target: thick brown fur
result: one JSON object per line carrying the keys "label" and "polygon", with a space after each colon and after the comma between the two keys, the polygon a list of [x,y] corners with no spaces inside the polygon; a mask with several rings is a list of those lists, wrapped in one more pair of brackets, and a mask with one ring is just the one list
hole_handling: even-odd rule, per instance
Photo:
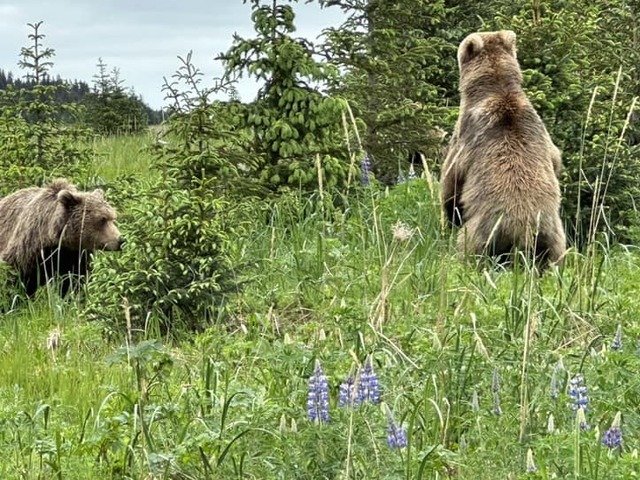
{"label": "thick brown fur", "polygon": [[458,238],[458,248],[461,253],[500,255],[509,254],[514,247],[533,253],[540,263],[557,262],[564,254],[566,247],[565,233],[559,214],[561,195],[557,177],[561,170],[561,153],[552,141],[543,123],[521,88],[522,76],[516,55],[516,34],[509,31],[470,34],[459,46],[458,55],[461,101],[459,116],[443,166],[441,179],[444,214],[452,225],[462,225]]}
{"label": "thick brown fur", "polygon": [[[105,200],[102,190],[98,189],[91,192],[81,192],[67,180],[59,179],[42,188],[29,188],[18,191],[0,200],[0,260],[12,265],[19,273],[29,295],[33,294],[38,287],[53,277],[75,275],[85,276],[89,269],[89,254],[98,249],[119,250],[124,240],[115,224],[116,212]],[[66,277],[62,286],[62,294],[66,293],[71,281]]]}

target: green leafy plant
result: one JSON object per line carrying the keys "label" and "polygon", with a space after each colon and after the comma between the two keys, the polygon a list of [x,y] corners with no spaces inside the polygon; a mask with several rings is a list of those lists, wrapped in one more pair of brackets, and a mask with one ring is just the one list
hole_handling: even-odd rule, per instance
{"label": "green leafy plant", "polygon": [[[114,187],[114,195],[122,213],[121,222],[127,245],[119,255],[100,257],[87,291],[89,317],[107,319],[112,322],[124,318],[123,301],[133,328],[149,331],[148,319],[152,319],[161,331],[182,325],[189,329],[203,329],[224,309],[226,296],[236,291],[239,285],[237,277],[241,266],[234,262],[234,240],[243,234],[248,215],[246,194],[252,190],[239,176],[237,164],[231,162],[243,153],[232,139],[231,126],[215,115],[216,105],[209,104],[208,93],[199,90],[198,71],[191,64],[189,55],[175,79],[186,83],[184,92],[175,85],[166,87],[175,102],[173,115],[167,127],[168,145],[158,145],[156,168],[157,179],[146,184],[138,179],[118,182]],[[249,165],[246,155],[242,159]]]}
{"label": "green leafy plant", "polygon": [[127,91],[124,86],[124,81],[120,76],[120,70],[115,67],[107,73],[107,66],[100,57],[97,66],[99,71],[94,77],[94,90],[87,100],[87,108],[86,117],[89,123],[97,132],[110,135],[117,134],[135,134],[144,131],[148,125],[147,108],[143,101],[131,91]]}
{"label": "green leafy plant", "polygon": [[305,39],[292,37],[295,16],[291,6],[279,4],[265,5],[258,0],[252,0],[254,28],[259,36],[249,40],[236,36],[230,50],[218,57],[225,65],[228,78],[240,77],[246,73],[265,83],[255,101],[249,104],[240,115],[240,127],[251,132],[247,150],[260,161],[258,173],[261,184],[276,191],[286,188],[309,190],[344,186],[347,182],[350,159],[343,144],[344,134],[343,116],[347,104],[339,98],[322,94],[315,85],[321,86],[337,76],[337,70],[313,58],[313,45]]}
{"label": "green leafy plant", "polygon": [[88,166],[88,149],[83,141],[89,137],[89,131],[78,122],[83,109],[75,104],[60,104],[56,99],[56,92],[67,87],[63,85],[49,85],[45,83],[49,71],[53,64],[49,59],[53,57],[54,49],[44,48],[41,43],[44,36],[40,31],[41,22],[34,24],[28,24],[34,32],[28,36],[33,42],[31,48],[22,48],[20,66],[27,70],[28,87],[17,90],[10,86],[6,89],[0,91],[0,146],[0,194],[6,194],[15,189],[40,184],[45,180],[58,176],[78,177],[86,174]]}

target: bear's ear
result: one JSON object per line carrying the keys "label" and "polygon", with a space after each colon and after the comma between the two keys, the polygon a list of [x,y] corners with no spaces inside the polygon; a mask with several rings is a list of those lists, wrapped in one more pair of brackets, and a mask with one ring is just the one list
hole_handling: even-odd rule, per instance
{"label": "bear's ear", "polygon": [[459,48],[458,53],[458,58],[459,66],[462,66],[477,56],[479,52],[483,49],[484,45],[483,39],[480,35],[476,34],[471,34],[462,42]]}
{"label": "bear's ear", "polygon": [[58,192],[57,196],[57,200],[64,206],[68,208],[76,205],[81,202],[81,198],[73,192],[67,189],[63,189]]}
{"label": "bear's ear", "polygon": [[505,30],[500,32],[503,41],[505,45],[513,55],[515,58],[516,54],[516,35],[514,31],[509,30]]}
{"label": "bear's ear", "polygon": [[104,192],[103,190],[98,188],[93,191],[92,194],[94,196],[98,199],[102,201],[104,201]]}

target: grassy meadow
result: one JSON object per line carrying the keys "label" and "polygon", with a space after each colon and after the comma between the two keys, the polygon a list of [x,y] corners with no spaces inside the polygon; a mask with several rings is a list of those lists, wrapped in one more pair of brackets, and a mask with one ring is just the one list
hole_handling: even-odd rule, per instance
{"label": "grassy meadow", "polygon": [[[127,316],[123,307],[121,335],[106,337],[103,325],[83,318],[81,296],[62,300],[50,290],[41,289],[35,299],[4,304],[0,337],[0,479],[82,479],[97,478],[166,479],[394,479],[637,478],[640,423],[639,302],[640,272],[637,249],[595,243],[582,252],[570,250],[563,265],[538,275],[523,258],[513,269],[457,258],[452,235],[442,228],[437,184],[423,177],[387,190],[355,188],[340,210],[321,206],[319,199],[290,194],[271,206],[267,216],[254,214],[248,235],[236,238],[236,264],[245,265],[242,290],[230,297],[223,313],[204,331],[192,334],[127,332]],[[147,172],[155,157],[147,150],[155,138],[151,135],[131,138],[106,138],[93,144],[95,175],[111,186],[127,174]],[[308,413],[328,396],[328,421],[310,421]],[[374,391],[359,401],[343,400],[364,385]],[[367,381],[355,373],[369,365]],[[354,391],[340,384],[355,377]],[[618,425],[622,433],[621,446],[614,441]]]}

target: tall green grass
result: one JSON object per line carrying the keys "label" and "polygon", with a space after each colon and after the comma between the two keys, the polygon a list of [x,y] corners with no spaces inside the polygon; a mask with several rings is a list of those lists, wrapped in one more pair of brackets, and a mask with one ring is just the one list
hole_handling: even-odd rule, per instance
{"label": "tall green grass", "polygon": [[[128,337],[124,307],[120,339],[107,341],[101,324],[82,321],[82,296],[63,301],[44,288],[33,300],[6,305],[0,326],[0,478],[145,478],[188,479],[249,478],[494,479],[525,477],[529,448],[538,470],[531,478],[629,478],[636,472],[640,394],[637,314],[640,302],[635,294],[640,277],[636,251],[597,244],[585,255],[571,250],[562,266],[540,275],[523,260],[513,269],[458,259],[451,235],[442,228],[438,191],[424,178],[387,190],[359,187],[335,209],[325,198],[289,195],[272,204],[265,219],[264,206],[257,206],[251,234],[237,240],[237,263],[250,265],[242,292],[229,298],[228,309],[204,332],[161,339]],[[150,139],[107,139],[97,145],[96,174],[108,181],[146,171],[152,159],[143,152]],[[379,378],[382,404],[337,408],[338,386],[370,357]],[[315,424],[306,419],[307,382],[318,360],[330,382],[330,424]],[[581,371],[589,388],[588,431],[580,430],[569,404],[568,381]],[[599,441],[618,410],[622,412],[623,448],[609,452]],[[408,447],[391,450],[386,443],[387,411],[408,431]],[[623,326],[622,350],[612,350],[611,345],[617,325]],[[553,373],[560,388],[557,400],[550,397]]]}
{"label": "tall green grass", "polygon": [[93,172],[95,176],[108,182],[112,182],[119,178],[138,174],[147,176],[154,161],[154,155],[152,148],[158,141],[157,136],[152,130],[144,134],[132,136],[95,137],[91,145]]}

